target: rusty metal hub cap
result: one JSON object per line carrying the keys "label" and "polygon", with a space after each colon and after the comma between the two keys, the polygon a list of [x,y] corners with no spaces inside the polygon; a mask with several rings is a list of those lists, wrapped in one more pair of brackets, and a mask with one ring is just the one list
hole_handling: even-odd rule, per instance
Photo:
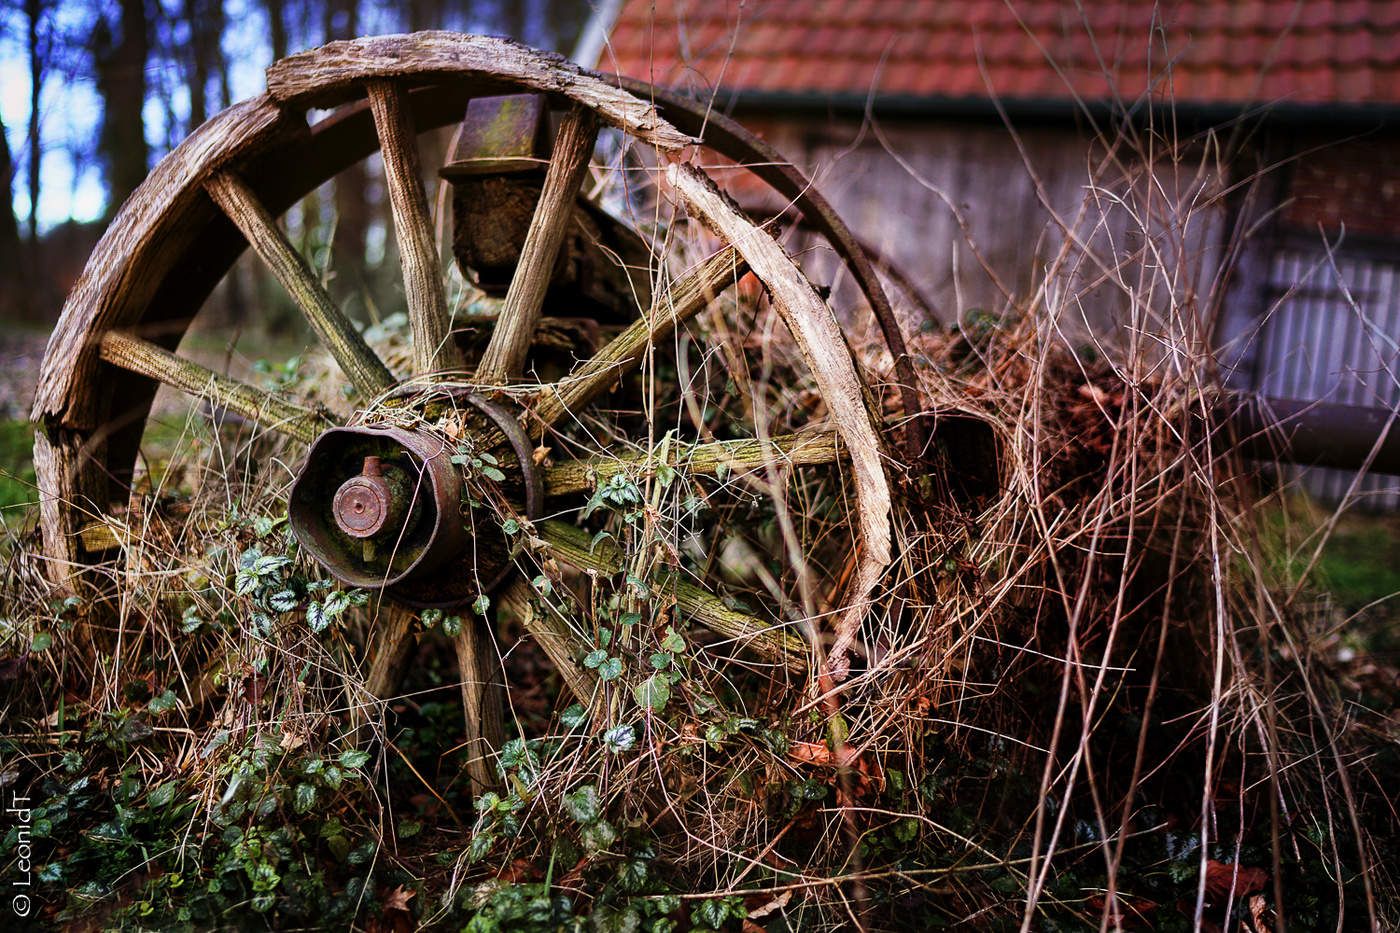
{"label": "rusty metal hub cap", "polygon": [[396,427],[344,427],[327,430],[313,444],[290,492],[289,523],[303,548],[339,579],[359,587],[386,590],[393,598],[411,605],[449,607],[463,604],[499,586],[513,569],[509,542],[501,526],[510,513],[532,519],[538,516],[543,503],[542,481],[532,459],[532,446],[515,416],[501,404],[473,394],[460,399],[483,416],[485,427],[498,429],[508,442],[496,455],[506,478],[496,484],[462,466],[461,449],[472,449],[483,430],[459,443],[433,430]]}

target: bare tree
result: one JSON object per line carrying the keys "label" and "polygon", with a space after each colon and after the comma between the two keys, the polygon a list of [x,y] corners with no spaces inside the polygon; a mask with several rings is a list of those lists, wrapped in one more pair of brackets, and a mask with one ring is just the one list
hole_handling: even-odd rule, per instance
{"label": "bare tree", "polygon": [[41,43],[41,21],[45,12],[42,0],[25,0],[25,11],[27,27],[27,46],[30,68],[30,105],[27,140],[28,152],[28,181],[29,203],[28,233],[31,253],[37,249],[38,235],[38,222],[37,218],[41,178],[42,147],[40,121],[40,98],[48,54],[47,43]]}
{"label": "bare tree", "polygon": [[12,207],[12,184],[14,165],[4,126],[0,121],[0,198],[4,199],[3,208],[0,212],[0,315],[24,316],[28,309],[26,263],[22,254],[22,246],[18,223]]}
{"label": "bare tree", "polygon": [[104,103],[99,152],[106,166],[109,196],[107,213],[109,218],[146,176],[148,155],[143,114],[146,94],[145,69],[149,55],[148,18],[144,0],[120,0],[119,32],[116,38],[105,16],[99,17],[93,37],[93,48],[97,87]]}

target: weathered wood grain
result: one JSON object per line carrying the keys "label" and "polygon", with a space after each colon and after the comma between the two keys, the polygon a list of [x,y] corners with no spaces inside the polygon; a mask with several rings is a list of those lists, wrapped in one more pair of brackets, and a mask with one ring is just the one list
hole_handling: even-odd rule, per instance
{"label": "weathered wood grain", "polygon": [[375,397],[395,383],[392,374],[336,305],[304,257],[298,252],[267,209],[243,181],[231,172],[218,172],[205,181],[205,187],[214,201],[243,233],[251,245],[302,310],[320,339],[350,381],[366,399]]}
{"label": "weathered wood grain", "polygon": [[102,359],[114,365],[141,374],[240,415],[261,426],[309,443],[328,424],[315,412],[293,404],[249,385],[220,375],[212,370],[165,350],[154,344],[119,331],[111,331],[102,336],[99,353]]}
{"label": "weathered wood grain", "polygon": [[566,412],[578,410],[604,393],[644,358],[648,347],[669,336],[676,328],[696,315],[728,287],[747,273],[748,265],[732,246],[726,246],[677,280],[656,302],[650,313],[635,322],[601,349],[598,353],[560,382],[546,388],[531,409],[532,424],[554,425]]}
{"label": "weathered wood grain", "polygon": [[464,362],[450,334],[450,322],[440,261],[423,186],[417,140],[406,103],[406,90],[394,81],[374,79],[366,87],[381,147],[386,185],[389,191],[413,339],[414,375],[423,375],[462,368]]}
{"label": "weathered wood grain", "polygon": [[[846,456],[834,431],[811,431],[762,439],[731,440],[692,445],[676,445],[666,463],[678,472],[691,475],[715,475],[718,469],[736,477],[773,466],[804,466],[830,464]],[[562,495],[595,488],[615,475],[636,473],[645,469],[652,469],[661,462],[652,452],[613,453],[603,457],[573,461],[549,467],[544,471],[543,479],[546,495]]]}
{"label": "weathered wood grain", "polygon": [[560,126],[541,194],[521,251],[521,255],[487,349],[478,367],[476,381],[488,384],[503,383],[520,376],[566,231],[573,217],[575,201],[597,139],[598,125],[593,112],[576,103]]}
{"label": "weathered wood grain", "polygon": [[535,638],[578,701],[588,707],[599,697],[599,682],[595,672],[582,666],[577,659],[586,653],[580,639],[557,614],[546,607],[537,608],[532,602],[529,585],[523,577],[515,579],[500,595],[500,604],[519,620],[522,626]]}
{"label": "weathered wood grain", "polygon": [[665,152],[680,150],[696,141],[659,117],[654,107],[647,101],[622,90],[593,73],[585,71],[556,54],[535,50],[507,38],[430,31],[410,34],[369,37],[333,43],[283,59],[267,68],[268,95],[281,104],[299,107],[325,107],[354,98],[358,85],[370,79],[402,77],[422,82],[462,79],[502,80],[516,84],[518,89],[560,94],[596,112],[603,121]]}
{"label": "weathered wood grain", "polygon": [[465,718],[465,744],[468,751],[468,771],[472,781],[474,793],[478,795],[499,786],[500,782],[495,770],[495,757],[504,742],[504,687],[500,662],[492,634],[483,620],[468,614],[463,620],[461,630],[454,638]]}
{"label": "weathered wood grain", "polygon": [[[683,612],[702,625],[733,640],[737,645],[752,651],[769,661],[795,671],[806,671],[810,656],[809,648],[801,637],[768,625],[758,618],[731,609],[717,597],[698,586],[680,580],[673,574],[667,574],[650,581],[656,590],[672,595]],[[593,544],[588,531],[556,521],[544,521],[537,526],[540,536],[559,560],[581,569],[608,574],[621,573],[627,564],[617,545],[605,540]]]}
{"label": "weathered wood grain", "polygon": [[857,495],[857,520],[861,533],[860,560],[848,601],[835,626],[836,636],[827,663],[829,672],[842,677],[849,666],[845,654],[857,636],[875,586],[891,561],[891,496],[883,464],[884,445],[866,406],[865,386],[833,313],[775,240],[744,217],[696,166],[675,162],[666,169],[667,180],[689,212],[738,250],[766,286],[817,383],[849,454]]}

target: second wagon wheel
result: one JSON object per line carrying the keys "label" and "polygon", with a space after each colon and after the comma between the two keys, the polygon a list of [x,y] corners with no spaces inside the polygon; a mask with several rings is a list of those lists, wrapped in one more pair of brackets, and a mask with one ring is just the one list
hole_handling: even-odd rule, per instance
{"label": "second wagon wheel", "polygon": [[[113,555],[113,541],[86,532],[125,506],[143,429],[157,388],[163,384],[292,439],[302,452],[289,506],[303,547],[340,577],[418,606],[462,602],[502,582],[506,601],[520,594],[500,540],[500,526],[524,518],[545,558],[596,573],[622,573],[622,556],[566,521],[588,488],[626,469],[739,470],[843,461],[855,492],[845,551],[851,556],[832,657],[843,655],[890,554],[890,501],[874,407],[834,315],[772,236],[748,222],[685,155],[696,142],[659,114],[656,100],[646,100],[552,56],[500,39],[441,32],[340,42],[278,62],[268,69],[268,91],[213,118],[163,160],[121,210],[91,257],[48,346],[34,408],[44,547],[55,577],[64,581]],[[660,454],[597,450],[581,459],[537,466],[530,450],[553,426],[577,418],[748,269],[761,280],[807,366],[827,420],[824,429],[771,438],[663,445]],[[522,384],[541,308],[601,122],[654,149],[669,198],[728,246],[668,278],[664,265],[652,301],[624,328],[552,386]],[[456,343],[420,169],[416,134],[460,120],[468,101],[485,95],[543,94],[564,113],[520,254],[484,352],[469,366]],[[381,151],[412,332],[411,372],[394,373],[336,305],[275,218],[318,185],[376,150]],[[354,415],[338,421],[322,407],[230,379],[173,352],[199,306],[249,243],[282,283],[354,390]],[[779,664],[801,671],[820,661],[803,640],[720,602],[703,579],[671,580],[672,595],[682,612]],[[492,781],[486,759],[498,729],[480,685],[492,677],[481,630],[468,625],[457,638],[476,784]],[[380,696],[389,690],[407,625],[397,622],[376,635],[368,687]],[[535,632],[576,693],[590,688],[576,653],[542,629]],[[463,502],[475,496],[492,516],[486,523]],[[311,109],[332,109],[331,115],[308,127]],[[455,431],[443,430],[444,413],[462,416]],[[801,187],[801,176],[790,173],[778,187]]]}

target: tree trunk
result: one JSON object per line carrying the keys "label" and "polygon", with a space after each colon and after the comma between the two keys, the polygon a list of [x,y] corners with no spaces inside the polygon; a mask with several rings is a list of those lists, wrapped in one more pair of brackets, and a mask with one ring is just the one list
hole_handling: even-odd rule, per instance
{"label": "tree trunk", "polygon": [[143,115],[146,92],[145,69],[148,57],[147,15],[144,0],[120,0],[120,37],[114,41],[111,28],[105,19],[99,19],[95,32],[94,53],[98,91],[104,103],[100,148],[106,166],[109,195],[107,214],[108,219],[146,177],[148,156]]}
{"label": "tree trunk", "polygon": [[269,23],[269,35],[273,61],[277,61],[288,56],[288,35],[286,26],[285,11],[283,0],[264,0],[264,7]]}
{"label": "tree trunk", "polygon": [[28,233],[31,258],[36,258],[38,238],[37,218],[40,188],[41,143],[40,134],[40,94],[42,86],[45,57],[39,46],[39,23],[42,13],[42,0],[24,0],[28,29],[28,48],[30,63],[30,107],[27,142],[28,150],[29,229]]}
{"label": "tree trunk", "polygon": [[[366,268],[366,246],[370,221],[366,193],[369,178],[363,159],[336,176],[334,188],[335,226],[332,266],[340,294],[352,294],[362,300],[349,302],[352,307],[363,302],[369,279]],[[325,9],[326,40],[354,38],[358,29],[358,0],[329,0]]]}
{"label": "tree trunk", "polygon": [[30,309],[27,288],[26,264],[23,258],[19,226],[12,207],[12,191],[13,161],[3,123],[0,121],[0,195],[3,199],[3,205],[0,209],[0,318],[26,318]]}

